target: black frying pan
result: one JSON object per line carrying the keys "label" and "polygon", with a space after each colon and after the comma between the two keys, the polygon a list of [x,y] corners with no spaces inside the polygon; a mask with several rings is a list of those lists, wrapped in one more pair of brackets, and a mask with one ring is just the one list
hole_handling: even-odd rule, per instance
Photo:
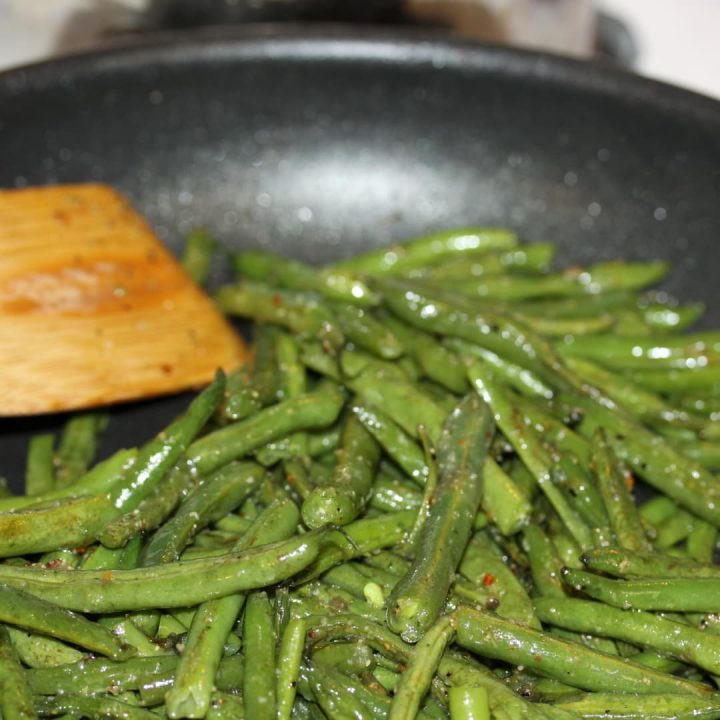
{"label": "black frying pan", "polygon": [[[706,322],[720,326],[720,248],[720,105],[701,96],[592,65],[432,36],[397,36],[292,27],[164,37],[151,43],[78,56],[0,75],[0,186],[95,180],[108,182],[126,192],[171,247],[178,248],[184,232],[195,223],[205,224],[232,247],[261,246],[311,261],[326,261],[425,230],[472,223],[509,225],[529,240],[557,241],[561,263],[607,258],[669,258],[676,268],[667,288],[686,300],[703,300],[711,307]],[[117,408],[105,450],[148,439],[186,400],[177,398]],[[19,484],[28,433],[56,426],[63,418],[38,418],[0,423],[0,469]]]}

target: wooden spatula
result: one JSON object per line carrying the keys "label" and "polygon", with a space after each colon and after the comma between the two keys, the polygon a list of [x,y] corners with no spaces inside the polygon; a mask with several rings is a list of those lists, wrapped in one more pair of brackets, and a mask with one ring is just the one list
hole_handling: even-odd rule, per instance
{"label": "wooden spatula", "polygon": [[230,371],[242,361],[248,350],[202,290],[196,286],[147,225],[117,192],[104,185],[67,185],[0,192],[0,416],[44,413],[106,404],[194,388],[210,380],[218,366]]}

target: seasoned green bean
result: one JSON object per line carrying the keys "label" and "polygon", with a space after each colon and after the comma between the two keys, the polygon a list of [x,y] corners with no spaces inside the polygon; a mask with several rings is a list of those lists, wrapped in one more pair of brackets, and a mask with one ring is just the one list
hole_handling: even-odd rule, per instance
{"label": "seasoned green bean", "polygon": [[188,448],[187,455],[188,462],[202,474],[212,472],[228,462],[242,457],[253,450],[276,439],[297,431],[328,428],[335,421],[345,400],[340,390],[328,387],[293,398],[264,409],[249,418],[213,432],[197,440]]}
{"label": "seasoned green bean", "polygon": [[205,480],[203,484],[185,499],[171,519],[158,529],[143,549],[142,564],[146,566],[171,562],[179,558],[182,551],[198,531],[212,522],[223,517],[235,509],[258,487],[264,476],[264,469],[253,463],[234,461],[216,471]]}
{"label": "seasoned green bean", "polygon": [[247,250],[233,254],[234,269],[239,275],[252,280],[267,282],[272,285],[294,290],[313,291],[322,294],[329,299],[363,307],[371,306],[377,303],[377,297],[357,275],[335,268],[317,269],[296,260],[287,259],[268,252],[256,250]]}
{"label": "seasoned green bean", "polygon": [[489,250],[513,248],[518,242],[517,237],[510,231],[504,229],[471,227],[460,229],[443,231],[411,239],[400,245],[391,245],[335,264],[333,269],[364,273],[372,275],[396,274],[429,264],[435,264],[450,256],[463,257],[482,254]]}
{"label": "seasoned green bean", "polygon": [[33,707],[33,700],[27,678],[18,658],[5,626],[0,626],[0,710],[3,718],[15,720],[30,720],[37,717]]}
{"label": "seasoned green bean", "polygon": [[361,512],[369,500],[376,468],[380,458],[380,447],[372,435],[355,415],[351,415],[347,420],[343,431],[337,463],[328,482],[312,490],[302,504],[302,517],[306,525],[311,528],[320,527],[327,524],[336,525],[345,525],[354,520]]}
{"label": "seasoned green bean", "polygon": [[72,417],[67,423],[62,433],[55,460],[56,466],[56,486],[62,488],[72,484],[85,474],[96,453],[99,437],[106,426],[108,421],[107,416],[95,413],[87,413]]}
{"label": "seasoned green bean", "polygon": [[199,285],[203,285],[207,280],[210,271],[210,267],[215,246],[215,242],[210,234],[206,229],[199,227],[190,231],[187,236],[180,261],[186,273]]}
{"label": "seasoned green bean", "polygon": [[708,686],[686,680],[634,664],[630,661],[607,655],[495,617],[467,607],[457,609],[457,641],[460,646],[484,656],[531,668],[545,676],[558,679],[581,689],[600,691],[651,693],[656,692],[681,693],[704,697],[710,696],[713,692]]}
{"label": "seasoned green bean", "polygon": [[320,551],[323,535],[307,533],[289,540],[236,554],[230,553],[214,558],[181,561],[134,570],[94,571],[77,570],[73,572],[0,566],[0,581],[64,607],[85,612],[110,612],[156,608],[183,607],[237,592],[268,586],[292,577],[312,563]]}
{"label": "seasoned green bean", "polygon": [[620,640],[642,647],[651,649],[716,674],[720,665],[720,636],[716,636],[647,612],[622,610],[599,603],[576,599],[552,597],[535,599],[535,611],[542,622],[582,633],[595,634]]}
{"label": "seasoned green bean", "polygon": [[452,581],[452,576],[457,568],[470,535],[473,521],[482,497],[483,466],[493,433],[493,424],[489,409],[477,395],[468,395],[448,418],[442,433],[438,447],[438,463],[440,479],[432,506],[417,543],[417,554],[410,570],[397,585],[388,601],[387,621],[389,626],[409,641],[416,642],[440,614]]}
{"label": "seasoned green bean", "polygon": [[51,491],[55,484],[54,449],[55,438],[52,433],[34,435],[29,441],[26,464],[25,483],[25,496],[37,496]]}

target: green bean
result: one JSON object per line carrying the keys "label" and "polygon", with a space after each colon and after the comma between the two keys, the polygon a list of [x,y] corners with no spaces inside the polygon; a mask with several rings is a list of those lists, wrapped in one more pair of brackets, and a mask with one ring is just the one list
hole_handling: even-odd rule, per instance
{"label": "green bean", "polygon": [[141,450],[125,481],[110,491],[110,499],[115,508],[123,513],[134,509],[142,502],[162,480],[170,469],[187,449],[190,443],[214,412],[223,395],[225,384],[225,375],[219,370],[212,384],[193,400],[185,413],[177,420],[172,423],[152,441]]}
{"label": "green bean", "polygon": [[720,579],[720,568],[711,562],[704,564],[693,562],[687,558],[678,558],[658,553],[633,551],[617,548],[596,548],[584,553],[583,560],[585,566],[595,571],[619,577],[654,578],[715,578]]}
{"label": "green bean", "polygon": [[504,561],[502,553],[485,532],[478,532],[473,535],[468,543],[458,569],[460,573],[476,586],[485,588],[495,600],[495,610],[499,616],[523,625],[540,629],[540,624],[534,614],[531,601],[521,583]]}
{"label": "green bean", "polygon": [[172,671],[177,663],[177,658],[172,655],[161,655],[156,657],[137,657],[120,663],[97,659],[57,667],[34,670],[28,673],[28,681],[33,692],[37,695],[49,695],[73,693],[88,695],[99,693],[110,687],[119,692],[138,689],[145,678],[154,674]]}
{"label": "green bean", "polygon": [[313,662],[329,667],[349,675],[361,675],[371,669],[374,675],[377,668],[374,655],[371,648],[362,640],[351,642],[335,642],[314,649],[312,655]]}
{"label": "green bean", "polygon": [[43,668],[81,661],[86,656],[81,651],[53,638],[42,635],[30,634],[8,625],[7,629],[14,648],[23,664],[31,668]]}
{"label": "green bean", "polygon": [[683,454],[707,469],[714,471],[720,470],[720,444],[716,441],[711,442],[693,441],[683,441],[676,444],[677,449]]}
{"label": "green bean", "polygon": [[477,687],[458,686],[449,689],[449,694],[450,716],[451,720],[491,720],[487,688]]}
{"label": "green bean", "polygon": [[648,337],[627,337],[614,334],[569,338],[564,342],[563,353],[571,356],[588,358],[616,368],[650,369],[689,368],[702,367],[720,358],[720,333],[706,332],[691,335]]}
{"label": "green bean", "polygon": [[586,572],[566,568],[563,572],[563,579],[571,587],[610,605],[626,609],[665,611],[711,613],[717,611],[717,594],[720,590],[720,579],[704,577],[698,578],[663,578],[620,580],[611,580]]}
{"label": "green bean", "polygon": [[667,273],[669,266],[662,262],[630,263],[608,262],[581,269],[570,268],[562,273],[536,276],[498,275],[456,283],[457,287],[474,295],[508,301],[526,300],[541,297],[563,297],[586,294],[595,294],[608,291],[619,290],[638,289],[655,283]]}
{"label": "green bean", "polygon": [[94,413],[87,413],[72,417],[67,423],[62,433],[56,456],[56,475],[55,482],[58,488],[62,488],[72,484],[85,474],[96,453],[98,440],[108,421],[107,416]]}
{"label": "green bean", "polygon": [[490,309],[459,305],[446,302],[438,297],[438,291],[434,288],[427,292],[412,283],[406,283],[394,280],[383,280],[381,286],[384,302],[392,312],[409,324],[428,331],[461,339],[480,346],[532,372],[541,380],[553,388],[569,390],[577,386],[578,380],[566,367],[549,343],[516,321]]}
{"label": "green bean", "polygon": [[597,388],[621,407],[631,413],[640,420],[656,417],[664,419],[673,424],[699,429],[703,427],[705,420],[690,413],[674,408],[663,400],[656,394],[648,391],[631,382],[627,378],[581,358],[569,356],[566,360],[568,366],[591,385]]}
{"label": "green bean", "polygon": [[588,335],[595,335],[606,332],[610,329],[616,330],[616,316],[607,313],[590,318],[558,318],[529,315],[522,315],[515,313],[516,317],[535,332],[548,338],[565,338],[570,335],[577,337]]}
{"label": "green bean", "polygon": [[301,670],[300,681],[300,688],[304,695],[312,697],[321,708],[327,717],[336,718],[352,718],[356,720],[367,720],[386,717],[387,710],[382,704],[378,706],[381,700],[377,699],[369,708],[358,695],[358,688],[350,683],[348,679],[338,673],[334,673],[328,668],[318,664],[306,663]]}
{"label": "green bean", "polygon": [[376,318],[367,310],[349,305],[333,304],[332,310],[337,319],[340,328],[348,342],[382,359],[396,359],[403,354],[404,348],[400,340],[394,332]]}
{"label": "green bean", "polygon": [[275,647],[276,643],[270,602],[265,592],[255,592],[250,595],[247,601],[243,625],[243,635],[246,656],[253,660],[246,665],[243,686],[243,696],[248,715],[259,720],[265,718],[274,720],[276,716],[275,657]]}
{"label": "green bean", "polygon": [[[330,569],[322,578],[323,582],[339,587],[361,599],[366,599],[366,587],[371,581],[380,588],[380,592],[384,594],[390,591],[397,582],[397,577],[376,568],[372,568],[372,576],[362,572],[361,567],[355,563],[346,563]],[[384,608],[384,601],[377,605]]]}
{"label": "green bean", "polygon": [[189,466],[181,461],[171,469],[163,483],[157,487],[131,511],[111,522],[99,533],[98,539],[109,548],[119,548],[123,546],[133,537],[139,533],[155,530],[167,519],[186,495],[193,489],[197,482]]}
{"label": "green bean", "polygon": [[53,490],[55,483],[54,452],[54,437],[52,433],[34,435],[29,441],[27,454],[25,480],[25,496],[37,496]]}
{"label": "green bean", "polygon": [[551,474],[554,485],[564,491],[568,498],[569,503],[591,529],[595,544],[602,545],[613,544],[614,538],[606,508],[592,476],[585,471],[581,463],[575,455],[563,448],[566,452],[561,452],[551,460]]}
{"label": "green bean", "polygon": [[[275,350],[277,363],[280,374],[280,392],[282,397],[286,399],[300,396],[308,391],[308,380],[306,370],[300,359],[300,349],[297,341],[291,336],[286,333],[281,333],[276,337]],[[304,456],[308,454],[306,433],[297,433],[287,438],[289,450],[294,456]]]}
{"label": "green bean", "polygon": [[76,497],[99,494],[109,491],[129,469],[135,461],[138,452],[134,450],[121,450],[105,460],[100,462],[72,485],[65,488],[50,490],[38,495],[9,496],[0,498],[0,513],[9,512],[15,512],[27,508],[41,509],[49,507],[54,503],[61,502]]}
{"label": "green bean", "polygon": [[382,321],[400,340],[406,352],[410,354],[417,363],[424,376],[437,383],[449,391],[456,394],[465,394],[468,385],[463,364],[456,355],[434,337],[402,322],[389,313],[383,312],[381,316]]}
{"label": "green bean", "polygon": [[[612,639],[589,634],[585,634],[557,627],[550,627],[547,631],[555,637],[569,641],[609,655],[626,657],[631,655],[622,655],[617,648],[621,641],[617,643]],[[635,652],[635,646],[628,646]]]}
{"label": "green bean", "polygon": [[264,409],[249,418],[213,432],[196,441],[188,448],[187,455],[188,462],[196,468],[199,473],[207,474],[267,443],[296,431],[326,428],[332,424],[338,416],[344,400],[342,393],[338,390],[330,388],[323,388],[298,397],[286,400]]}
{"label": "green bean", "polygon": [[134,650],[121,642],[119,638],[101,625],[90,621],[79,615],[57,607],[50,603],[4,584],[0,584],[0,622],[7,623],[31,631],[51,636],[108,656],[118,661],[133,654]]}
{"label": "green bean", "polygon": [[380,444],[388,455],[401,467],[410,478],[420,485],[425,485],[428,472],[422,451],[415,441],[389,417],[371,404],[363,404],[353,403],[351,410]]}
{"label": "green bean", "polygon": [[674,674],[686,667],[684,664],[653,651],[642,651],[634,654],[630,656],[633,662],[654,669]]}
{"label": "green bean", "polygon": [[260,409],[261,403],[250,383],[251,369],[247,364],[243,364],[229,375],[227,379],[225,397],[218,411],[220,419],[226,421],[235,421],[243,419]]}
{"label": "green bean", "polygon": [[577,395],[571,399],[561,398],[569,404],[582,409],[584,416],[580,428],[583,434],[590,435],[599,425],[605,428],[610,442],[619,456],[650,484],[700,517],[716,525],[720,524],[720,486],[709,472],[683,456],[668,445],[664,440],[603,404],[589,398]]}
{"label": "green bean", "polygon": [[289,488],[296,493],[299,498],[304,501],[309,497],[316,487],[314,480],[311,480],[312,472],[309,471],[306,465],[303,461],[289,459],[282,462],[282,466],[286,482]]}
{"label": "green bean", "polygon": [[435,282],[453,282],[457,280],[483,276],[501,274],[507,271],[540,272],[545,272],[555,253],[555,247],[548,243],[535,243],[530,245],[517,247],[502,251],[489,251],[472,259],[465,257],[449,257],[440,264],[413,268],[407,272],[408,277],[417,278],[425,278]]}
{"label": "green bean", "polygon": [[95,697],[67,694],[54,697],[43,697],[36,700],[35,707],[38,715],[42,717],[54,716],[66,714],[70,717],[93,718],[101,718],[111,720],[157,720],[157,715],[153,712],[107,696],[103,697]]}
{"label": "green bean", "polygon": [[306,627],[303,619],[292,619],[287,625],[280,640],[277,663],[276,692],[277,710],[277,720],[290,720],[295,699],[297,682],[299,675],[305,641]]}
{"label": "green bean", "polygon": [[[201,604],[195,612],[175,676],[174,686],[165,698],[169,717],[204,718],[209,709],[214,679],[222,657],[223,645],[237,619],[245,600],[244,595],[231,595]],[[283,540],[293,534],[299,520],[299,513],[296,506],[290,501],[281,501],[270,506],[260,514],[233,549],[237,551]]]}
{"label": "green bean", "polygon": [[428,474],[420,501],[415,523],[405,538],[399,551],[402,554],[412,554],[417,542],[430,514],[430,509],[433,504],[439,478],[438,468],[435,459],[435,449],[424,427],[420,425],[418,430],[423,450],[425,464],[428,469]]}
{"label": "green bean", "polygon": [[468,368],[468,375],[473,385],[493,411],[495,422],[509,440],[535,479],[539,486],[580,546],[586,548],[592,546],[593,542],[590,530],[583,520],[571,506],[553,480],[551,472],[552,462],[550,455],[542,446],[533,429],[528,424],[521,412],[513,406],[512,397],[481,364],[475,363]]}
{"label": "green bean", "polygon": [[[169,675],[172,685],[172,676],[178,663],[178,656],[169,654],[152,657],[137,657],[121,662],[116,662],[103,659],[91,659],[71,664],[35,669],[28,672],[28,680],[33,693],[37,695],[49,695],[73,693],[88,695],[101,693],[109,688],[121,692],[141,689],[149,678]],[[242,677],[242,656],[234,656],[222,660],[215,680],[220,689],[229,690],[237,686]]]}
{"label": "green bean", "polygon": [[301,575],[301,582],[316,577],[337,564],[398,543],[403,539],[412,526],[416,515],[416,511],[399,511],[401,512],[384,514],[376,517],[365,517],[343,527],[341,531],[333,530],[328,535],[329,544],[320,554],[309,573]]}
{"label": "green bean", "polygon": [[489,457],[484,464],[484,482],[482,506],[491,520],[498,528],[503,535],[511,535],[517,532],[528,523],[532,510],[531,498],[501,467]]}
{"label": "green bean", "polygon": [[600,427],[593,436],[592,455],[593,470],[614,533],[619,545],[632,551],[647,552],[651,550],[652,546],[644,532],[635,503],[626,481],[626,477],[612,448],[608,443],[604,430]]}
{"label": "green bean", "polygon": [[310,582],[297,588],[297,595],[291,596],[290,608],[292,616],[299,619],[314,616],[328,615],[332,616],[340,612],[351,613],[364,619],[380,623],[384,622],[384,612],[370,605],[364,600],[359,600],[350,593],[339,588],[318,582]]}
{"label": "green bean", "polygon": [[656,536],[654,540],[655,547],[659,550],[668,550],[678,543],[686,539],[691,532],[696,518],[683,510],[679,509],[675,514],[656,527]]}
{"label": "green bean", "polygon": [[238,553],[228,553],[220,557],[182,561],[134,570],[94,571],[75,570],[72,574],[65,571],[41,570],[33,567],[15,568],[0,565],[0,581],[55,603],[68,609],[97,613],[160,608],[184,607],[233,593],[264,587],[288,579],[305,568],[317,557],[324,537],[322,533],[308,533],[286,541]]}
{"label": "green bean", "polygon": [[264,476],[264,470],[254,463],[240,462],[234,461],[216,471],[182,503],[171,519],[161,526],[151,538],[143,550],[142,563],[145,566],[171,562],[179,558],[182,551],[199,530],[237,508],[259,485]]}
{"label": "green bean", "polygon": [[402,510],[418,510],[424,498],[415,486],[408,481],[395,478],[380,472],[373,485],[371,498],[369,503],[369,507],[388,512],[394,512]]}
{"label": "green bean", "polygon": [[558,679],[581,689],[601,691],[648,693],[659,692],[691,694],[697,696],[709,696],[712,691],[707,686],[689,681],[636,665],[629,661],[601,653],[510,622],[467,607],[461,607],[456,611],[457,623],[457,642],[460,646],[483,656],[530,668],[547,677]]}
{"label": "green bean", "polygon": [[565,597],[565,590],[560,576],[561,562],[552,543],[541,527],[535,524],[530,524],[523,531],[523,545],[529,558],[534,586],[538,594],[543,597]]}
{"label": "green bean", "polygon": [[705,718],[710,719],[720,717],[720,701],[713,698],[698,698],[690,696],[674,694],[650,694],[641,696],[634,694],[592,693],[559,700],[559,707],[572,713],[574,717],[589,718],[606,718],[610,720],[692,720],[696,718]]}
{"label": "green bean", "polygon": [[708,395],[713,395],[720,392],[720,368],[717,364],[703,365],[699,362],[696,367],[678,369],[672,368],[629,370],[624,370],[624,374],[629,380],[650,391],[666,394],[702,392]]}
{"label": "green bean", "polygon": [[687,540],[687,548],[689,557],[696,562],[709,564],[713,562],[718,536],[718,529],[706,522],[696,519],[692,529]]}
{"label": "green bean", "polygon": [[324,348],[321,342],[303,340],[301,344],[300,357],[301,362],[308,368],[337,382],[341,382],[341,372],[334,352],[331,354]]}
{"label": "green bean", "polygon": [[650,327],[659,331],[675,331],[684,329],[695,323],[705,311],[705,306],[701,303],[694,303],[682,306],[671,306],[667,304],[648,302],[644,304],[640,303],[640,309],[644,320]]}
{"label": "green bean", "polygon": [[306,525],[311,528],[320,527],[327,524],[338,525],[345,525],[352,521],[362,512],[370,497],[372,485],[380,455],[380,447],[355,414],[351,415],[346,422],[343,432],[337,462],[329,482],[312,490],[302,504],[302,517]]}
{"label": "green bean", "polygon": [[233,693],[214,692],[212,698],[210,708],[206,716],[207,720],[242,720],[246,717],[243,698]]}
{"label": "green bean", "polygon": [[538,598],[535,602],[535,611],[542,622],[582,633],[590,633],[621,640],[641,647],[648,648],[704,669],[712,673],[717,673],[720,666],[720,636],[714,636],[691,627],[647,612],[622,610],[595,602],[566,598]]}
{"label": "green bean", "polygon": [[252,318],[256,321],[280,325],[303,337],[316,339],[333,348],[339,347],[344,339],[335,319],[328,307],[312,294],[276,289],[258,283],[244,282],[239,284],[222,286],[214,295],[219,308],[229,315]]}
{"label": "green bean", "polygon": [[202,285],[206,282],[210,271],[210,267],[215,246],[214,240],[206,229],[197,226],[187,234],[180,261],[183,268],[196,284]]}
{"label": "green bean", "polygon": [[[383,407],[384,411],[407,433],[417,437],[417,426],[421,424],[425,426],[427,431],[434,442],[438,439],[446,414],[437,403],[417,389],[415,385],[381,363],[368,359],[361,371],[346,381],[349,388],[359,396],[362,401]],[[351,357],[347,352],[343,354],[342,362],[344,367]]]}
{"label": "green bean", "polygon": [[3,718],[18,720],[29,720],[38,716],[34,712],[32,696],[26,676],[5,627],[0,626],[0,710]]}
{"label": "green bean", "polygon": [[389,626],[408,640],[415,641],[432,625],[442,610],[451,582],[471,532],[472,523],[481,500],[483,467],[493,432],[492,420],[489,409],[478,396],[468,395],[448,418],[438,445],[438,465],[441,477],[429,516],[418,540],[416,557],[410,570],[397,585],[388,601],[387,621]]}
{"label": "green bean", "polygon": [[442,231],[408,240],[401,245],[390,245],[335,264],[332,269],[363,273],[372,275],[396,274],[429,264],[436,264],[448,257],[464,257],[482,254],[488,251],[513,248],[517,243],[517,237],[510,231],[504,229],[471,227],[462,229]]}
{"label": "green bean", "polygon": [[446,346],[452,349],[470,363],[470,358],[475,357],[482,359],[490,365],[495,373],[509,385],[525,395],[551,398],[553,394],[551,389],[531,372],[525,368],[508,361],[504,358],[478,345],[456,338],[448,338],[445,342]]}
{"label": "green bean", "polygon": [[587,294],[562,297],[535,298],[529,301],[514,302],[511,307],[520,314],[558,318],[587,318],[608,312],[615,315],[626,308],[636,306],[637,302],[631,292],[627,290],[607,290],[598,294]]}
{"label": "green bean", "polygon": [[317,269],[296,260],[288,259],[268,252],[256,250],[247,250],[233,254],[233,262],[236,273],[249,279],[264,282],[287,289],[317,292],[332,300],[365,307],[377,304],[377,297],[360,278],[351,273],[332,268]]}
{"label": "green bean", "polygon": [[103,526],[119,514],[107,495],[94,495],[71,498],[38,508],[28,508],[18,512],[0,513],[0,556],[5,557],[50,551],[63,546],[79,546],[91,541]]}
{"label": "green bean", "polygon": [[283,398],[282,378],[277,349],[278,344],[281,333],[276,326],[260,324],[254,328],[253,339],[254,353],[252,369],[248,379],[247,391],[254,396],[260,408],[273,404]]}
{"label": "green bean", "polygon": [[447,646],[452,642],[455,632],[453,618],[448,615],[437,620],[428,630],[414,649],[406,668],[403,672],[393,698],[388,720],[413,720],[417,715],[423,698],[429,689],[433,677]]}
{"label": "green bean", "polygon": [[643,521],[652,526],[657,526],[673,515],[677,512],[677,504],[665,495],[658,495],[646,501],[638,510]]}

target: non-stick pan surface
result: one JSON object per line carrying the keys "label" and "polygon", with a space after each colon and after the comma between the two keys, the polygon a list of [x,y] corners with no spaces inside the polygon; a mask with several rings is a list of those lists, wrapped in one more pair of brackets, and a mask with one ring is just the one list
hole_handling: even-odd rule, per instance
{"label": "non-stick pan surface", "polygon": [[[472,223],[508,225],[528,239],[556,241],[560,263],[611,258],[667,258],[676,268],[666,288],[686,300],[704,300],[710,307],[706,323],[720,324],[720,104],[688,92],[596,66],[442,38],[294,27],[166,37],[154,41],[34,66],[0,75],[0,186],[96,180],[111,183],[126,193],[172,247],[178,249],[183,233],[194,224],[205,224],[230,247],[260,246],[317,263],[425,230]],[[184,401],[178,398],[117,408],[104,451],[148,439]],[[29,432],[58,425],[62,418],[33,418],[0,423],[0,471],[19,483]]]}

